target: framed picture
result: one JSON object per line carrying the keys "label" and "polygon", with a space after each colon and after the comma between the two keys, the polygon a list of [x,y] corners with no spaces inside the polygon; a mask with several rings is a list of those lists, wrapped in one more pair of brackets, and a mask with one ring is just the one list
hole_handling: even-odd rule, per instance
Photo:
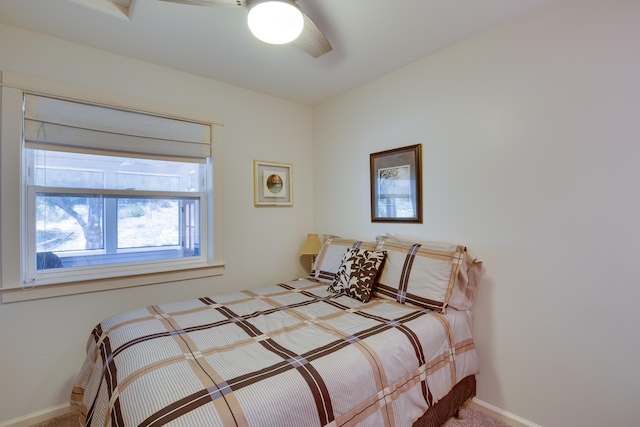
{"label": "framed picture", "polygon": [[277,163],[254,160],[254,206],[292,206],[292,165],[285,163]]}
{"label": "framed picture", "polygon": [[371,222],[397,222],[422,223],[422,201],[421,144],[417,144],[370,154]]}

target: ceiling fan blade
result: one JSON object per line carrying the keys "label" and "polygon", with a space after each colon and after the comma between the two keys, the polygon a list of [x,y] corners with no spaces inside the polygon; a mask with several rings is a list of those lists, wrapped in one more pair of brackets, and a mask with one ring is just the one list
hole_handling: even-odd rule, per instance
{"label": "ceiling fan blade", "polygon": [[162,1],[181,4],[204,6],[246,6],[246,0],[159,0]]}
{"label": "ceiling fan blade", "polygon": [[[332,47],[322,32],[312,20],[302,11],[304,19],[304,28],[301,34],[293,43],[313,57],[316,58],[331,51]],[[234,6],[247,7],[252,4],[252,0],[160,0],[162,1],[181,4],[205,6]]]}
{"label": "ceiling fan blade", "polygon": [[315,58],[316,58],[329,52],[333,49],[325,36],[313,21],[303,12],[304,20],[304,29],[298,38],[292,42],[299,47]]}

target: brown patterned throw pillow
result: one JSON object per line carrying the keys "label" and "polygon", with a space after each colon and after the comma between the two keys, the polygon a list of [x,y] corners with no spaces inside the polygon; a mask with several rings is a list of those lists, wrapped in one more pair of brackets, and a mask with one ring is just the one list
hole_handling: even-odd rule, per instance
{"label": "brown patterned throw pillow", "polygon": [[351,248],[345,252],[340,266],[337,271],[335,279],[328,289],[330,292],[342,293],[359,300],[363,302],[368,302],[372,294],[373,288],[378,277],[386,256],[386,251],[371,251],[363,249]]}

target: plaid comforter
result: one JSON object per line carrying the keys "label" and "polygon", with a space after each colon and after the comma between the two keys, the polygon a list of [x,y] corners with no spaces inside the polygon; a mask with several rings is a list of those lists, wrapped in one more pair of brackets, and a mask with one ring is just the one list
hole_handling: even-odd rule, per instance
{"label": "plaid comforter", "polygon": [[364,304],[354,299],[329,293],[326,286],[307,279],[263,288],[148,307],[116,315],[105,320],[94,328],[87,345],[87,356],[72,392],[72,403],[81,406],[80,421],[87,426],[349,426],[354,425],[409,426],[463,378],[477,372],[477,358],[471,334],[468,313],[449,309],[444,314],[379,298]]}

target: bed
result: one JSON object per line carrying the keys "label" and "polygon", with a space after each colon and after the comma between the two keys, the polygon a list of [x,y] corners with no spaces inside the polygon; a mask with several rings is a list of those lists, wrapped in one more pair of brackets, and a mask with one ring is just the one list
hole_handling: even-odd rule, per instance
{"label": "bed", "polygon": [[[396,254],[392,245],[407,246],[389,237],[374,244],[332,237],[326,240],[309,277],[265,287],[142,308],[108,317],[94,328],[88,340],[86,359],[78,375],[70,401],[80,407],[80,424],[84,426],[425,426],[441,426],[467,400],[474,396],[478,362],[471,331],[471,312],[465,308],[475,296],[474,277],[481,263],[469,256],[466,248],[457,246],[454,251],[427,249],[439,261],[428,268],[433,276],[435,264],[443,263],[443,254],[448,252],[449,288],[441,302],[418,294],[410,279],[392,299],[388,294],[401,254]],[[358,284],[373,282],[369,296],[361,299],[361,286],[355,296],[346,289],[335,289],[340,277],[351,279]],[[420,267],[420,250],[414,250],[413,268]],[[416,298],[436,305],[428,307],[407,302]],[[416,269],[409,274],[424,280]],[[366,254],[365,262],[352,254]],[[383,252],[381,263],[373,258]]]}

